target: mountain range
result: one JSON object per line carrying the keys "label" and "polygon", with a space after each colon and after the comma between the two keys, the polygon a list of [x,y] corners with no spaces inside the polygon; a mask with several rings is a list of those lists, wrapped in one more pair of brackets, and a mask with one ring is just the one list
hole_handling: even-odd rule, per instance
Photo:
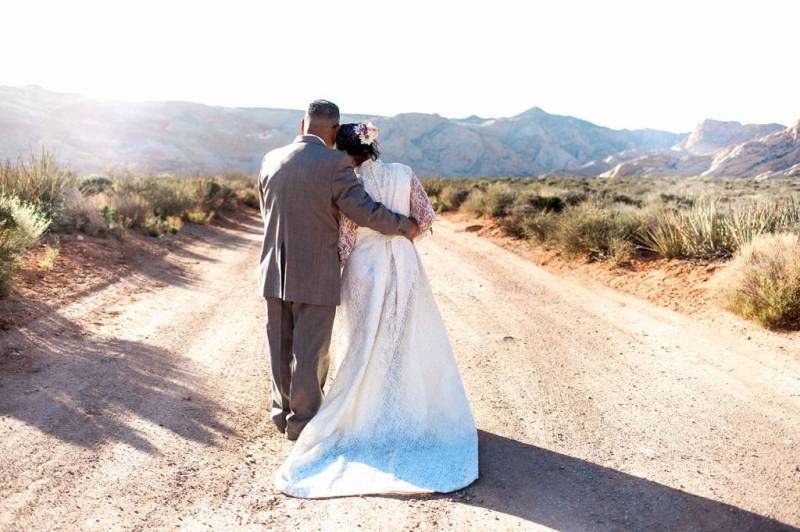
{"label": "mountain range", "polygon": [[[787,175],[800,177],[800,143],[797,125],[790,129],[778,124],[751,125],[705,120],[692,133],[680,134],[652,129],[615,130],[573,117],[550,114],[537,107],[512,117],[448,119],[435,114],[410,113],[393,116],[345,115],[342,121],[371,120],[381,129],[380,146],[384,160],[407,162],[422,176],[528,176],[552,174],[565,175],[725,175],[743,177]],[[52,92],[36,86],[14,87],[0,86],[0,159],[12,159],[43,148],[53,151],[64,164],[84,173],[101,173],[115,166],[136,171],[182,173],[230,171],[256,173],[264,152],[292,141],[297,132],[303,111],[265,108],[233,108],[174,101],[135,103],[93,99],[77,95]]]}

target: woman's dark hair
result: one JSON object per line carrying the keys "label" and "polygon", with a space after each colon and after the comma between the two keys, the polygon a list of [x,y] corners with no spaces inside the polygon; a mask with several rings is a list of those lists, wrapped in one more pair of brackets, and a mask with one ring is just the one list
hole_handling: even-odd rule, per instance
{"label": "woman's dark hair", "polygon": [[354,157],[375,160],[379,157],[378,141],[373,141],[372,144],[363,144],[357,131],[360,124],[356,123],[347,123],[341,125],[337,133],[336,140],[336,148]]}

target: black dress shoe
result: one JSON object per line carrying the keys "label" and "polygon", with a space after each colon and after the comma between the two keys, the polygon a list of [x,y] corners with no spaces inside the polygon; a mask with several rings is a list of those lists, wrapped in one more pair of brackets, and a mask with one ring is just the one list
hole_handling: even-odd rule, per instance
{"label": "black dress shoe", "polygon": [[287,422],[285,416],[273,416],[272,421],[275,426],[280,433],[286,433],[287,426]]}

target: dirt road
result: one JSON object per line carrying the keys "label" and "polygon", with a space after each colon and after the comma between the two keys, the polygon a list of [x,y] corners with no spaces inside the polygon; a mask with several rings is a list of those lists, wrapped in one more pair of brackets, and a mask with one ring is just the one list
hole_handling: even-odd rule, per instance
{"label": "dirt road", "polygon": [[472,486],[455,494],[419,498],[373,497],[302,501],[275,494],[270,477],[291,447],[267,422],[268,364],[264,352],[263,307],[253,285],[260,227],[253,217],[225,227],[199,229],[193,244],[175,250],[173,267],[161,262],[44,316],[20,330],[3,332],[0,353],[0,530],[214,529],[359,530],[453,529],[508,530],[547,528],[566,530],[785,530],[800,526],[800,350],[795,339],[779,338],[725,316],[714,322],[698,322],[624,295],[556,278],[522,258],[445,221],[419,246],[451,336],[480,432],[481,479]]}

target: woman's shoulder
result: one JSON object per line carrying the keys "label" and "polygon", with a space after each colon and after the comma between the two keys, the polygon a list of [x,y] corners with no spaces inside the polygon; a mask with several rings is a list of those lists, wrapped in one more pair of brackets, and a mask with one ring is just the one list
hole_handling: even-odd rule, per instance
{"label": "woman's shoulder", "polygon": [[413,169],[409,166],[405,164],[401,163],[394,162],[392,163],[382,163],[386,167],[388,171],[397,176],[410,176],[414,174]]}

